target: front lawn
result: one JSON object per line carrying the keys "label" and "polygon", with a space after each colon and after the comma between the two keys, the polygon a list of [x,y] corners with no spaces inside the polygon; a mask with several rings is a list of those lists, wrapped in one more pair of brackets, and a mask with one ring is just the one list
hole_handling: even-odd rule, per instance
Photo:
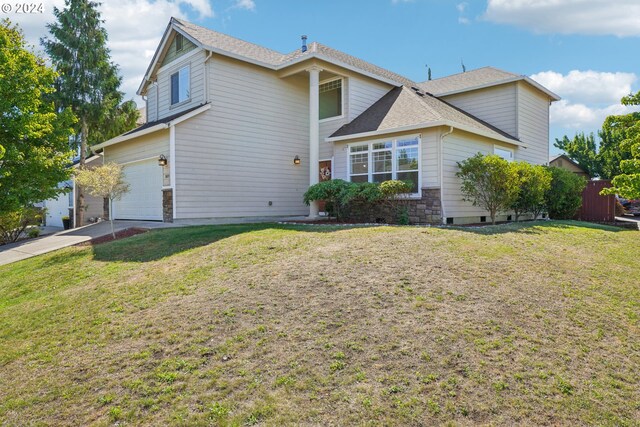
{"label": "front lawn", "polygon": [[376,425],[491,424],[637,425],[640,416],[640,264],[638,257],[638,232],[569,221],[463,229],[400,227],[361,228],[260,225],[209,226],[158,230],[94,247],[74,247],[0,267],[0,425]]}

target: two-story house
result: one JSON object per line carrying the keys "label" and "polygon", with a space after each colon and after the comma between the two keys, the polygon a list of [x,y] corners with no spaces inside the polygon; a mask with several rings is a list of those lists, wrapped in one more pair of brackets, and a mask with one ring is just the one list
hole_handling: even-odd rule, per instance
{"label": "two-story house", "polygon": [[92,148],[102,149],[105,161],[122,163],[132,191],[114,204],[114,218],[174,221],[205,218],[246,218],[318,215],[318,205],[306,206],[301,199],[308,186],[329,177],[358,182],[379,182],[390,179],[412,180],[415,222],[477,222],[487,213],[461,199],[456,162],[480,152],[541,164],[548,162],[549,104],[559,97],[528,78],[489,67],[421,83],[416,82],[342,52],[314,42],[287,55],[173,18],[167,27],[138,92],[146,101],[147,124]]}

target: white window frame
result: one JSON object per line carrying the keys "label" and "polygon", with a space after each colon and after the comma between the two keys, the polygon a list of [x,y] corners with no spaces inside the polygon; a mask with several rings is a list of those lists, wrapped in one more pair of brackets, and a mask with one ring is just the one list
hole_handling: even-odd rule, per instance
{"label": "white window frame", "polygon": [[345,83],[346,79],[341,76],[333,77],[323,80],[319,82],[319,86],[328,83],[339,80],[341,80],[341,115],[337,116],[330,117],[322,119],[319,119],[319,123],[323,123],[326,122],[340,119],[344,118],[346,114],[345,109],[345,94],[346,96]]}
{"label": "white window frame", "polygon": [[[515,159],[515,153],[514,149],[498,145],[494,145],[493,150],[493,154],[497,155],[506,160],[510,162],[514,161]],[[510,152],[511,156],[511,158],[510,159],[506,159],[502,156],[496,152],[498,150],[504,151],[506,152]]]}
{"label": "white window frame", "polygon": [[[418,191],[409,195],[413,198],[420,198],[422,189],[422,165],[423,161],[422,154],[422,143],[421,134],[416,134],[412,135],[407,135],[364,141],[356,143],[347,144],[347,178],[350,183],[352,175],[351,166],[351,147],[368,146],[367,155],[368,153],[367,182],[373,182],[373,145],[377,143],[388,142],[392,142],[392,164],[391,179],[397,179],[397,160],[396,153],[398,141],[417,139],[418,147],[418,181],[417,185]],[[384,151],[383,149],[376,149],[375,152]],[[364,153],[364,151],[354,153],[352,154]],[[355,174],[359,176],[364,176],[364,174]]]}
{"label": "white window frame", "polygon": [[[169,96],[170,108],[175,108],[183,105],[191,101],[192,87],[191,70],[190,64],[181,67],[176,71],[169,74]],[[173,75],[178,74],[178,85],[180,85],[180,74],[184,69],[188,69],[188,96],[183,100],[177,102],[173,104],[171,103],[172,99],[171,98],[173,89],[172,86],[172,79]],[[180,92],[180,86],[178,86],[178,95]]]}

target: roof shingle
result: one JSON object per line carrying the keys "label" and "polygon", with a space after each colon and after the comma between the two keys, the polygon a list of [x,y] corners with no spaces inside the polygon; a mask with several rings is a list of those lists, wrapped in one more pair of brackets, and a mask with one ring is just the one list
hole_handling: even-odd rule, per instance
{"label": "roof shingle", "polygon": [[519,78],[523,76],[505,71],[492,67],[481,68],[432,80],[422,82],[418,84],[421,89],[436,96],[440,96],[444,94],[466,90],[487,85],[499,84],[501,82]]}
{"label": "roof shingle", "polygon": [[501,139],[507,138],[517,142],[516,138],[457,108],[429,94],[420,94],[403,86],[392,89],[378,101],[351,122],[343,126],[329,137],[333,138],[359,134],[368,132],[383,131],[411,126],[422,125],[428,126],[435,123],[444,123],[455,124]]}

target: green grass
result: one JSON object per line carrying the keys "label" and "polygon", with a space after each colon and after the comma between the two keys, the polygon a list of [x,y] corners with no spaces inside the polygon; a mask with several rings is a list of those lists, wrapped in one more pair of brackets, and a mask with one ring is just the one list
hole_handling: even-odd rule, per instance
{"label": "green grass", "polygon": [[94,247],[74,247],[0,267],[0,425],[363,425],[491,424],[640,425],[640,268],[637,232],[573,222],[547,222],[476,228],[445,229],[406,227],[345,228],[261,225],[209,226],[159,230]]}

